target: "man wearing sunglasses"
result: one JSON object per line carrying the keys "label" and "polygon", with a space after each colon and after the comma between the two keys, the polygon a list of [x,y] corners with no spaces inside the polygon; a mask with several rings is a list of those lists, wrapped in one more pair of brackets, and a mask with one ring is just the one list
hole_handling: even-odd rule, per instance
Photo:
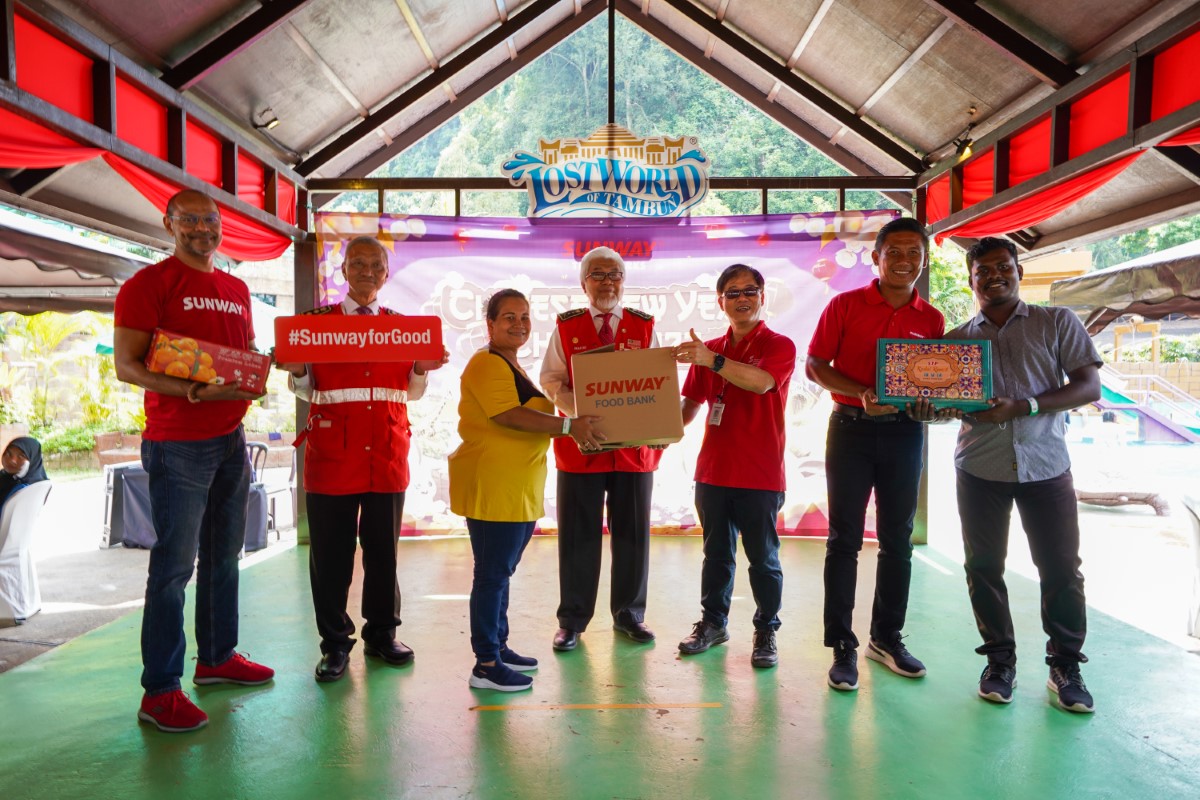
{"label": "man wearing sunglasses", "polygon": [[151,549],[141,639],[144,697],[137,717],[165,732],[191,731],[206,725],[208,718],[180,688],[185,658],[184,595],[199,555],[195,616],[197,660],[193,682],[257,685],[272,681],[274,670],[247,660],[235,650],[238,640],[238,556],[244,543],[250,477],[242,421],[252,401],[263,395],[242,390],[239,382],[212,385],[149,371],[143,361],[156,328],[244,350],[255,348],[248,287],[242,280],[215,268],[214,257],[221,240],[221,217],[215,202],[198,191],[182,191],[169,200],[162,223],[175,240],[175,255],[139,271],[122,286],[115,301],[114,363],[118,380],[145,388],[145,428],[140,456],[147,472],[156,542]]}
{"label": "man wearing sunglasses", "polygon": [[[648,583],[650,512],[653,475],[661,457],[661,450],[643,446],[583,453],[573,439],[565,435],[553,441],[558,476],[557,485],[560,602],[557,612],[559,627],[552,641],[555,651],[573,651],[594,614],[601,568],[604,516],[606,510],[612,556],[610,600],[614,629],[638,644],[652,642],[656,636],[644,622]],[[658,347],[653,316],[621,305],[626,270],[622,257],[610,247],[596,247],[585,254],[580,263],[581,286],[589,301],[588,309],[573,309],[559,314],[540,372],[541,387],[566,418],[577,416],[572,385],[571,356],[610,344],[618,350]]]}
{"label": "man wearing sunglasses", "polygon": [[898,218],[879,230],[872,255],[879,277],[868,286],[836,295],[824,309],[810,344],[806,364],[806,376],[832,393],[835,407],[829,421],[826,456],[829,527],[824,572],[824,644],[835,652],[827,683],[836,690],[851,691],[858,689],[857,639],[852,629],[859,552],[862,548],[866,509],[873,490],[875,495],[878,550],[875,591],[867,655],[901,676],[918,679],[927,673],[923,664],[910,654],[900,638],[907,610],[911,572],[911,540],[922,467],[924,431],[922,423],[893,407],[879,404],[874,390],[877,341],[881,338],[942,338],[944,331],[944,316],[918,296],[914,285],[928,263],[929,240],[925,229],[913,218]]}
{"label": "man wearing sunglasses", "polygon": [[791,339],[768,329],[762,317],[764,281],[758,270],[736,263],[724,270],[717,280],[718,303],[731,324],[724,336],[702,342],[692,330],[691,339],[674,348],[675,359],[690,366],[682,391],[682,415],[685,425],[694,420],[704,403],[708,405],[704,437],[695,470],[695,503],[703,534],[703,563],[701,581],[702,618],[678,647],[683,654],[692,656],[728,640],[727,626],[736,569],[736,550],[739,534],[749,563],[749,580],[756,607],[751,662],[757,668],[773,668],[778,662],[776,640],[782,597],[782,571],[778,556],[780,542],[775,523],[784,499],[785,412],[790,380],[795,367],[796,349]]}

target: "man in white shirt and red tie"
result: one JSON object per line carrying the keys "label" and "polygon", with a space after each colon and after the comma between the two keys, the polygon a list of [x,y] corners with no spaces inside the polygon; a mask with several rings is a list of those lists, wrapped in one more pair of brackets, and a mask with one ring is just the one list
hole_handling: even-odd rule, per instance
{"label": "man in white shirt and red tie", "polygon": [[[406,404],[423,396],[428,371],[442,367],[448,358],[435,361],[277,365],[290,373],[289,384],[296,395],[311,403],[307,425],[298,442],[307,442],[303,477],[310,528],[310,580],[322,656],[314,672],[317,682],[335,682],[345,674],[356,628],[346,611],[357,541],[363,550],[362,632],[365,654],[396,666],[410,663],[414,652],[395,638],[400,619],[401,597],[397,577],[396,537],[402,518],[404,499],[409,480],[408,455],[411,434]],[[349,287],[347,298],[338,304],[311,310],[313,314],[391,315],[398,313],[380,305],[377,294],[389,277],[387,249],[374,237],[360,236],[347,244],[342,270]]]}
{"label": "man in white shirt and red tie", "polygon": [[[611,541],[612,563],[610,606],[615,629],[637,643],[653,642],[654,634],[644,621],[648,584],[650,513],[653,478],[662,451],[643,446],[586,454],[567,436],[553,442],[558,476],[557,489],[560,603],[557,613],[559,625],[552,644],[557,651],[574,650],[594,613],[600,575],[605,509]],[[571,356],[611,344],[618,350],[658,347],[653,316],[621,305],[626,267],[621,256],[609,247],[597,247],[585,254],[580,265],[581,286],[589,299],[589,307],[560,313],[544,359],[539,381],[544,391],[564,416],[575,417],[576,409],[572,385]]]}

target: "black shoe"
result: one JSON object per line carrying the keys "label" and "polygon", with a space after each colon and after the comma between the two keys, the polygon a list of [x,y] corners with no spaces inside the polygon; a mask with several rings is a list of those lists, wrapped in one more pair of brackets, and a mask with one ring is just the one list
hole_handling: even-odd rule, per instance
{"label": "black shoe", "polygon": [[1055,693],[1058,706],[1065,710],[1078,713],[1094,713],[1094,702],[1082,679],[1077,662],[1062,666],[1051,666],[1047,683],[1048,688]]}
{"label": "black shoe", "polygon": [[899,634],[895,634],[891,641],[882,641],[871,637],[866,653],[867,658],[883,664],[896,674],[911,678],[919,678],[926,675],[926,667],[908,651]]}
{"label": "black shoe", "polygon": [[648,643],[654,641],[656,637],[652,630],[647,627],[644,622],[629,619],[627,620],[614,620],[613,628],[626,636],[634,642],[641,644]]}
{"label": "black shoe", "polygon": [[842,691],[857,691],[858,685],[857,650],[844,641],[837,641],[833,648],[834,660],[828,674],[828,683],[832,688]]}
{"label": "black shoe", "polygon": [[372,643],[364,643],[364,654],[369,657],[380,658],[391,665],[400,666],[410,663],[414,657],[414,651],[401,642],[394,640]]}
{"label": "black shoe", "polygon": [[697,654],[705,651],[714,645],[723,643],[729,640],[727,628],[714,625],[704,619],[694,624],[692,633],[681,641],[678,646],[679,651],[684,654]]}
{"label": "black shoe", "polygon": [[752,666],[758,668],[772,668],[778,664],[778,656],[775,631],[771,629],[756,630],[754,634],[751,661]]}
{"label": "black shoe", "polygon": [[552,644],[553,649],[557,651],[569,651],[573,650],[577,647],[579,640],[579,632],[565,628],[559,628],[556,633],[553,639]]}
{"label": "black shoe", "polygon": [[981,674],[978,693],[980,697],[991,702],[1003,704],[1011,703],[1013,696],[1013,691],[1017,684],[1015,668],[1010,666],[989,662]]}
{"label": "black shoe", "polygon": [[348,652],[335,650],[324,654],[315,669],[315,679],[319,682],[335,682],[344,676],[349,660]]}

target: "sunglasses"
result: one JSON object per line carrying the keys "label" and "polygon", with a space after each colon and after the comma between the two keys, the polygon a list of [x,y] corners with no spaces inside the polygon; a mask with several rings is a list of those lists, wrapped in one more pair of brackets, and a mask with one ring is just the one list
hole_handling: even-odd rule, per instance
{"label": "sunglasses", "polygon": [[739,290],[726,290],[721,293],[726,300],[735,300],[741,297],[752,298],[758,297],[761,293],[759,287],[751,287]]}

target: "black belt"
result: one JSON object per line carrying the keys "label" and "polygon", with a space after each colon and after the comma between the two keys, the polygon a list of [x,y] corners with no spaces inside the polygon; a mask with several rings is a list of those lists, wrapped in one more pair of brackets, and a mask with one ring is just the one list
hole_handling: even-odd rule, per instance
{"label": "black belt", "polygon": [[895,413],[877,416],[869,415],[863,408],[835,402],[833,408],[833,413],[840,416],[853,419],[878,423],[903,422],[915,422],[903,410],[899,410]]}

